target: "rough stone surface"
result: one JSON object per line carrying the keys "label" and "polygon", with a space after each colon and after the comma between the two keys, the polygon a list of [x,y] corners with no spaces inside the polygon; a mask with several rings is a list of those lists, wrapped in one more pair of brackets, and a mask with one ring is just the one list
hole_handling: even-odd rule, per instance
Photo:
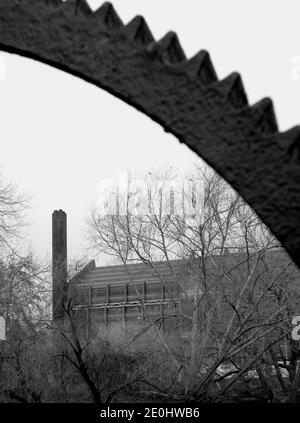
{"label": "rough stone surface", "polygon": [[38,60],[77,76],[111,93],[150,117],[188,146],[209,164],[232,185],[253,208],[285,247],[295,261],[300,267],[300,128],[296,127],[285,133],[279,134],[271,100],[265,99],[253,106],[249,106],[240,76],[234,73],[222,81],[218,81],[208,53],[202,50],[193,58],[187,60],[175,33],[168,33],[161,41],[155,41],[144,19],[138,16],[127,25],[123,24],[111,4],[107,2],[94,13],[84,0],[4,0],[0,0],[0,49]]}

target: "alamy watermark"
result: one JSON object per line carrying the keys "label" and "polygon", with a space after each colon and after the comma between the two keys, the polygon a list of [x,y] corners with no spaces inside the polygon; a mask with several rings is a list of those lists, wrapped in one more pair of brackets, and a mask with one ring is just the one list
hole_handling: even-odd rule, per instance
{"label": "alamy watermark", "polygon": [[293,80],[296,81],[300,81],[300,56],[296,56],[292,58],[291,62],[292,68],[291,75]]}
{"label": "alamy watermark", "polygon": [[292,324],[293,328],[292,331],[291,336],[294,341],[299,341],[300,339],[300,316],[294,316],[292,319]]}
{"label": "alamy watermark", "polygon": [[194,217],[196,212],[199,213],[203,208],[205,184],[204,183],[204,178],[191,178],[175,175],[158,175],[152,176],[150,172],[146,177],[131,176],[128,172],[124,171],[119,173],[115,179],[109,179],[101,180],[97,186],[97,208],[100,213],[106,215],[111,214],[126,215],[130,211],[130,215],[153,214],[173,215],[171,214],[181,215],[187,217]]}
{"label": "alamy watermark", "polygon": [[0,81],[5,81],[7,77],[7,65],[6,58],[2,55],[0,53]]}

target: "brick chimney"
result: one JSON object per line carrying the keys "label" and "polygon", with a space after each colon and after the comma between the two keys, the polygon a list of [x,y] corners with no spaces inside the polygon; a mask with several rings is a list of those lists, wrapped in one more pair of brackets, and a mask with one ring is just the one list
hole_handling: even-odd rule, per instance
{"label": "brick chimney", "polygon": [[53,320],[63,316],[63,303],[65,299],[67,287],[67,214],[62,210],[55,210],[52,215],[52,260],[53,282],[53,298],[52,302],[53,312]]}

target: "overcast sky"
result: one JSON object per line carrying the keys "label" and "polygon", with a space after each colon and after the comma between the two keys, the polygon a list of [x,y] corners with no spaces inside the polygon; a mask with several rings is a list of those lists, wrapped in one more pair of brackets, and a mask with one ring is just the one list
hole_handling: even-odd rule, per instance
{"label": "overcast sky", "polygon": [[[69,256],[80,256],[85,245],[82,232],[89,205],[97,200],[97,185],[104,179],[116,179],[119,172],[129,169],[138,170],[171,164],[182,169],[188,168],[195,155],[148,118],[105,92],[79,79],[31,60],[0,52],[0,85],[1,147],[0,170],[20,186],[23,191],[33,196],[32,210],[29,216],[32,223],[29,232],[30,246],[42,256],[51,256],[51,214],[54,209],[64,208],[68,215]],[[263,97],[269,96],[273,99],[281,131],[300,123],[300,48],[299,44],[300,28],[299,22],[300,10],[299,0],[243,0],[184,0],[115,0],[113,4],[125,24],[137,14],[143,14],[157,40],[170,30],[177,32],[187,56],[192,56],[201,49],[207,49],[210,53],[219,77],[223,78],[233,71],[241,72],[250,102],[254,103]],[[89,0],[90,5],[95,9],[102,4],[101,0]]]}

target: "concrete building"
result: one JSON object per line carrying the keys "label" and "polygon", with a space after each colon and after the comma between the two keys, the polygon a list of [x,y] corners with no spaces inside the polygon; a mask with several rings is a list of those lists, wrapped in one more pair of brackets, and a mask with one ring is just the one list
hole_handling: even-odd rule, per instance
{"label": "concrete building", "polygon": [[[147,342],[151,346],[158,335],[156,328],[163,329],[165,335],[171,338],[184,340],[190,334],[190,327],[182,316],[191,316],[195,292],[201,271],[199,259],[192,259],[155,262],[150,264],[137,263],[133,264],[97,267],[92,259],[75,277],[68,281],[67,262],[67,217],[63,210],[53,212],[53,316],[55,320],[64,319],[64,306],[69,305],[77,328],[85,339],[94,339],[98,336],[102,339],[106,339],[116,344],[121,344],[138,336],[144,347]],[[206,277],[215,296],[221,295],[213,321],[216,331],[225,331],[229,314],[231,315],[234,295],[238,296],[247,274],[248,263],[240,254],[231,254],[207,257],[205,264],[207,273]],[[261,315],[264,320],[267,310],[271,313],[278,308],[277,300],[280,293],[280,283],[289,283],[290,294],[296,305],[300,304],[299,293],[299,272],[288,266],[287,273],[283,270],[289,258],[281,251],[270,251],[258,267],[248,294],[252,289],[256,289],[256,300],[273,278],[278,278],[278,282],[260,303]],[[246,324],[251,326],[259,323],[259,309],[256,316]],[[264,281],[259,291],[255,285],[262,274]],[[224,299],[228,291],[228,304]],[[220,277],[221,273],[227,277]]]}
{"label": "concrete building", "polygon": [[[174,330],[174,321],[170,318],[181,312],[184,300],[178,280],[187,280],[189,269],[188,263],[181,260],[170,262],[171,266],[166,262],[155,262],[152,267],[142,263],[136,264],[96,267],[94,259],[90,262],[74,277],[68,282],[67,261],[67,216],[63,210],[53,212],[52,218],[53,274],[53,316],[54,320],[64,317],[64,304],[71,300],[71,305],[77,325],[80,325],[87,338],[99,335],[103,338],[108,338],[112,341],[122,342],[140,331],[147,323],[152,324],[153,321],[167,330]],[[146,338],[149,339],[149,332]]]}

